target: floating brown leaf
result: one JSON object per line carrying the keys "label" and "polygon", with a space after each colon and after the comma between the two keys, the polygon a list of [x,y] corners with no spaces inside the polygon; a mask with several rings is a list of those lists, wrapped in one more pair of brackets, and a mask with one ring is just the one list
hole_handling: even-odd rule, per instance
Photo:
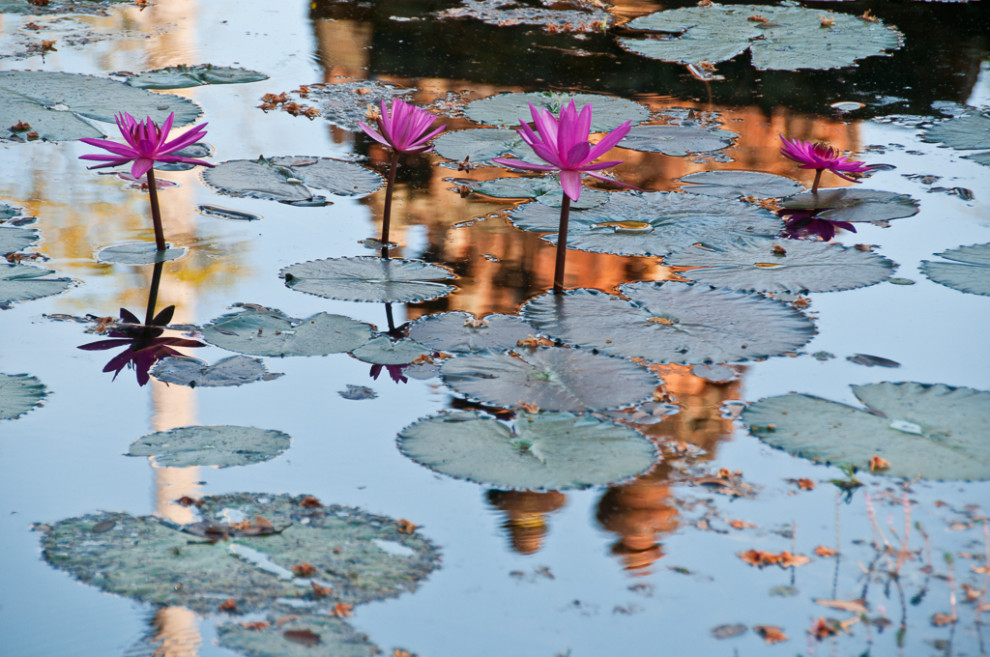
{"label": "floating brown leaf", "polygon": [[772,644],[784,641],[788,639],[787,635],[783,633],[782,629],[776,626],[762,625],[752,627],[754,631],[769,644]]}
{"label": "floating brown leaf", "polygon": [[283,633],[285,639],[292,642],[307,646],[313,646],[321,643],[321,638],[319,634],[307,629],[302,629],[300,630],[288,630]]}

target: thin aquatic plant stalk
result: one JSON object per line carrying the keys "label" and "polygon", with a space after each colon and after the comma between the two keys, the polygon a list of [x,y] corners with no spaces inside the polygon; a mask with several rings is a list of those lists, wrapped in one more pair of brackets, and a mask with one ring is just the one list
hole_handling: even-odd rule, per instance
{"label": "thin aquatic plant stalk", "polygon": [[816,169],[816,173],[814,181],[812,186],[811,193],[813,194],[817,194],[818,189],[824,169]]}
{"label": "thin aquatic plant stalk", "polygon": [[151,326],[155,315],[155,308],[157,304],[157,298],[161,280],[164,262],[160,261],[155,263],[153,273],[146,310],[145,321],[145,326]]}
{"label": "thin aquatic plant stalk", "polygon": [[571,198],[565,193],[562,201],[558,235],[553,288],[554,294],[559,294],[563,293],[563,283],[565,268],[567,233]]}
{"label": "thin aquatic plant stalk", "polygon": [[388,253],[390,222],[393,195],[398,165],[398,151],[393,150],[391,160],[390,168],[388,176],[386,194],[383,213],[383,226],[381,239],[382,245],[382,258],[389,259]]}
{"label": "thin aquatic plant stalk", "polygon": [[153,167],[147,171],[147,178],[149,189],[149,194],[155,235],[156,247],[158,251],[162,251],[166,250],[166,245],[163,232],[161,216],[157,192],[157,187]]}

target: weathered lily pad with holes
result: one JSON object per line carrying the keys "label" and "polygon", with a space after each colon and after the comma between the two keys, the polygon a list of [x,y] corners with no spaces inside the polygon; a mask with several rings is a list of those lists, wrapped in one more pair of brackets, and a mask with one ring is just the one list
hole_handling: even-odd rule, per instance
{"label": "weathered lily pad with holes", "polygon": [[623,148],[640,151],[661,153],[670,156],[684,156],[695,153],[707,153],[724,149],[731,145],[738,133],[716,128],[692,126],[662,125],[634,126],[617,146]]}
{"label": "weathered lily pad with holes", "polygon": [[207,426],[190,426],[156,432],[142,437],[132,443],[126,455],[133,456],[152,456],[159,467],[216,466],[222,468],[252,464],[272,460],[290,447],[291,437],[279,431],[228,425]]}
{"label": "weathered lily pad with holes", "polygon": [[[625,27],[660,34],[639,38],[620,38],[619,43],[623,48],[652,59],[686,64],[704,62],[717,63],[730,60],[748,50],[754,67],[759,70],[833,69],[851,66],[860,59],[885,54],[902,46],[902,36],[896,28],[886,26],[879,20],[869,21],[845,13],[791,6],[711,4],[707,6],[687,7],[659,12],[630,21]],[[831,21],[830,25],[824,26],[822,21]]]}
{"label": "weathered lily pad with holes", "polygon": [[[122,82],[96,76],[44,71],[2,71],[0,78],[0,139],[9,136],[9,127],[24,121],[43,139],[55,141],[75,140],[83,137],[98,138],[106,136],[100,128],[94,127],[83,118],[113,124],[115,112],[126,112],[140,119],[149,116],[160,125],[171,112],[175,112],[175,126],[182,126],[194,121],[201,112],[198,106],[188,99],[135,88]],[[108,132],[117,138],[117,129],[108,127]]]}
{"label": "weathered lily pad with holes", "polygon": [[1,264],[0,269],[0,309],[5,309],[10,307],[12,303],[36,299],[60,293],[71,287],[73,283],[72,279],[61,277],[50,277],[55,271],[36,267],[18,264]]}
{"label": "weathered lily pad with holes", "polygon": [[700,267],[679,273],[685,278],[718,287],[761,292],[826,292],[853,289],[876,284],[889,278],[896,266],[888,259],[871,252],[820,242],[759,237],[741,237],[712,247],[692,246],[666,256],[664,264],[677,267]]}
{"label": "weathered lily pad with holes", "polygon": [[[153,604],[183,606],[201,613],[216,613],[219,603],[232,597],[239,611],[248,613],[274,607],[279,598],[294,599],[302,607],[338,602],[352,604],[391,597],[412,589],[438,565],[438,552],[430,542],[391,519],[341,505],[303,506],[304,496],[239,493],[204,498],[199,510],[205,524],[186,527],[197,532],[190,533],[162,518],[105,512],[55,522],[43,537],[44,558],[52,565],[103,590]],[[308,562],[317,570],[312,578],[293,577],[292,566]],[[321,600],[314,599],[311,581],[333,590]],[[238,530],[231,524],[249,520],[256,531]],[[211,541],[197,538],[204,535],[227,540]],[[258,515],[271,525],[258,522]]]}
{"label": "weathered lily pad with holes", "polygon": [[475,412],[442,413],[419,421],[399,432],[398,443],[400,451],[409,458],[436,472],[500,489],[537,490],[563,490],[615,484],[648,471],[659,458],[654,444],[632,428],[592,417],[550,412],[535,413],[519,412],[513,425]]}
{"label": "weathered lily pad with holes", "polygon": [[163,251],[158,251],[154,242],[127,242],[102,248],[96,255],[98,261],[106,263],[132,265],[146,265],[161,262],[167,262],[175,260],[185,255],[187,249],[180,247],[168,247]]}
{"label": "weathered lily pad with holes", "polygon": [[39,405],[48,393],[45,386],[36,377],[25,374],[14,375],[0,374],[0,420],[16,419]]}
{"label": "weathered lily pad with holes", "polygon": [[[922,140],[927,142],[942,143],[951,148],[958,150],[973,150],[990,149],[990,116],[982,114],[970,114],[954,118],[934,126],[922,134]],[[965,156],[983,165],[990,165],[990,152]]]}
{"label": "weathered lily pad with holes", "polygon": [[825,210],[816,216],[830,221],[865,222],[874,222],[881,223],[891,220],[913,216],[919,212],[919,203],[908,195],[891,192],[850,187],[844,188],[821,189],[815,194],[804,192],[783,199],[781,206],[787,209],[810,210]]}
{"label": "weathered lily pad with holes", "polygon": [[[783,224],[776,215],[741,201],[701,195],[666,192],[618,192],[609,194],[609,202],[594,208],[570,212],[567,247],[581,250],[622,255],[661,256],[697,243],[719,244],[735,236],[752,235],[776,236]],[[537,203],[527,203],[510,212],[510,221],[519,229],[550,233],[542,239],[556,244],[559,219],[559,211]]]}
{"label": "weathered lily pad with holes", "polygon": [[925,276],[934,282],[962,292],[990,296],[990,243],[986,243],[959,247],[935,254],[952,262],[922,261],[920,267]]}
{"label": "weathered lily pad with holes", "polygon": [[166,383],[172,383],[192,387],[214,387],[237,386],[258,381],[267,381],[281,377],[282,373],[270,373],[262,360],[241,355],[221,359],[212,365],[199,359],[184,357],[171,357],[163,359],[157,363],[151,373],[155,378]]}
{"label": "weathered lily pad with holes", "polygon": [[370,657],[383,654],[380,648],[369,642],[368,637],[340,618],[327,615],[292,614],[288,616],[280,615],[268,618],[266,627],[247,627],[239,622],[223,623],[216,628],[219,645],[247,657]]}
{"label": "weathered lily pad with holes", "polygon": [[442,133],[434,142],[434,151],[442,157],[460,162],[466,161],[477,164],[489,163],[492,158],[510,155],[523,159],[532,156],[532,152],[515,130],[503,129],[487,129],[477,128]]}
{"label": "weathered lily pad with holes", "polygon": [[990,392],[961,387],[911,382],[895,383],[886,382],[852,387],[854,394],[868,408],[862,409],[808,395],[792,393],[759,401],[743,410],[742,420],[753,434],[768,444],[812,460],[848,464],[869,471],[871,458],[876,454],[891,464],[884,474],[902,477],[947,480],[989,479],[990,470]]}
{"label": "weathered lily pad with holes", "polygon": [[464,112],[467,117],[476,122],[488,125],[513,127],[518,126],[521,120],[527,123],[533,121],[529,105],[535,106],[538,110],[547,109],[556,116],[573,99],[578,110],[589,103],[593,107],[592,111],[591,132],[608,132],[629,120],[633,125],[643,122],[649,117],[649,109],[643,105],[626,99],[602,95],[578,93],[549,92],[544,92],[500,94],[471,102],[465,107]]}
{"label": "weathered lily pad with holes", "polygon": [[359,131],[358,121],[368,123],[367,109],[369,105],[379,107],[383,101],[390,105],[397,98],[401,98],[415,92],[415,88],[401,88],[383,81],[363,79],[352,81],[334,81],[330,83],[320,83],[307,86],[309,92],[304,96],[298,96],[298,103],[305,104],[313,103],[320,111],[320,115],[328,122],[350,131]]}
{"label": "weathered lily pad with holes", "polygon": [[440,371],[445,384],[457,392],[483,404],[507,408],[520,407],[524,403],[533,405],[542,410],[575,412],[600,411],[634,405],[650,398],[661,381],[654,373],[629,360],[580,350],[556,347],[520,351],[518,357],[505,353],[482,353],[462,355],[444,361]]}
{"label": "weathered lily pad with holes", "polygon": [[523,316],[543,333],[578,347],[595,348],[604,353],[625,357],[639,357],[655,363],[722,363],[767,357],[798,349],[815,334],[812,321],[789,305],[755,294],[723,289],[713,289],[706,285],[671,282],[643,282],[621,285],[620,290],[629,300],[586,289],[573,290],[561,295],[547,294],[532,300],[523,307]]}
{"label": "weathered lily pad with holes", "polygon": [[344,316],[320,313],[305,319],[292,318],[277,310],[252,307],[218,317],[203,327],[203,338],[211,344],[238,353],[259,356],[318,356],[352,351],[368,341],[372,334],[372,326]]}
{"label": "weathered lily pad with holes", "polygon": [[261,157],[257,160],[228,160],[204,171],[202,175],[205,182],[223,193],[233,196],[292,202],[317,201],[324,198],[320,193],[351,197],[362,197],[372,193],[382,186],[382,178],[378,173],[354,163],[329,158],[310,156],[280,156],[269,158]]}
{"label": "weathered lily pad with holes", "polygon": [[180,65],[151,70],[128,77],[126,81],[132,86],[144,89],[170,89],[194,87],[210,84],[231,84],[255,82],[269,79],[267,74],[238,67],[216,66],[205,64],[190,66]]}
{"label": "weathered lily pad with holes", "polygon": [[[615,21],[602,6],[595,6],[588,3],[580,5],[580,9],[565,9],[560,6],[555,6],[551,9],[534,7],[527,3],[514,0],[461,0],[459,5],[434,13],[439,18],[470,18],[501,27],[517,25],[535,25],[542,26],[570,24],[575,26],[586,24],[598,29],[605,29]],[[544,1],[544,5],[553,4]]]}
{"label": "weathered lily pad with holes", "polygon": [[31,245],[39,239],[40,232],[36,229],[0,226],[0,256],[10,253],[17,252]]}
{"label": "weathered lily pad with holes", "polygon": [[789,178],[760,172],[733,170],[719,170],[693,173],[682,177],[678,180],[688,184],[683,190],[692,193],[728,198],[739,198],[745,196],[752,196],[760,198],[778,198],[798,193],[805,189],[803,185]]}
{"label": "weathered lily pad with holes", "polygon": [[496,351],[518,349],[518,342],[537,333],[536,329],[523,319],[515,315],[493,314],[479,320],[468,312],[451,312],[422,316],[408,328],[409,337],[428,347],[439,351],[458,354],[489,350]]}
{"label": "weathered lily pad with holes", "polygon": [[[563,191],[558,179],[551,176],[536,177],[498,178],[493,180],[483,181],[472,185],[472,190],[477,193],[497,198],[519,199],[524,198],[531,198],[546,205],[559,209],[562,203]],[[608,200],[608,193],[600,190],[590,189],[584,189],[578,201],[572,201],[571,208],[576,209],[584,209],[600,205]]]}
{"label": "weathered lily pad with holes", "polygon": [[444,267],[420,261],[400,259],[386,259],[374,257],[341,257],[305,262],[286,267],[279,273],[288,288],[326,298],[351,301],[412,303],[442,297],[453,291],[453,287],[436,281],[453,279],[456,275],[452,271]]}
{"label": "weathered lily pad with holes", "polygon": [[351,352],[354,357],[364,362],[380,365],[402,365],[411,363],[418,358],[430,355],[433,351],[412,339],[391,340],[388,336],[381,335],[370,340],[363,345]]}

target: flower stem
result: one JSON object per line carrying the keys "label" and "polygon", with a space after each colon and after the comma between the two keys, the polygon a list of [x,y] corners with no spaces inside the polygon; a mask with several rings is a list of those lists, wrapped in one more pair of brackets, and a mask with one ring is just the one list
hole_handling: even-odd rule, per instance
{"label": "flower stem", "polygon": [[383,224],[381,241],[382,243],[382,257],[388,259],[388,254],[390,219],[393,193],[394,189],[398,164],[398,151],[393,151],[391,161],[387,184],[386,194],[383,213]]}
{"label": "flower stem", "polygon": [[565,267],[567,234],[570,204],[571,200],[569,196],[565,193],[562,201],[558,235],[558,239],[556,257],[554,277],[553,290],[555,294],[561,294],[563,291],[563,282]]}
{"label": "flower stem", "polygon": [[164,262],[159,261],[154,264],[152,282],[149,291],[149,295],[145,317],[145,327],[151,326],[155,315],[155,309],[157,304],[157,300],[162,274]]}
{"label": "flower stem", "polygon": [[816,169],[816,174],[811,191],[812,195],[817,193],[820,182],[824,169]]}
{"label": "flower stem", "polygon": [[166,245],[163,232],[161,216],[157,193],[157,187],[153,167],[147,171],[147,180],[149,188],[149,193],[156,243],[156,247],[158,251],[165,251]]}

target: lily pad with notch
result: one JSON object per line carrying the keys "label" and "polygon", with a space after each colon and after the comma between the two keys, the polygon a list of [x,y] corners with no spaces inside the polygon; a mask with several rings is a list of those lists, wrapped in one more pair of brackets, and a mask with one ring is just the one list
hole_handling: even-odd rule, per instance
{"label": "lily pad with notch", "polygon": [[142,437],[132,443],[126,455],[135,456],[154,457],[155,464],[160,467],[214,466],[221,468],[247,465],[271,460],[287,450],[291,442],[290,436],[279,431],[228,425],[203,426],[182,427],[153,433]]}
{"label": "lily pad with notch", "polygon": [[[562,205],[563,191],[558,179],[551,176],[539,177],[509,177],[483,181],[471,185],[471,189],[476,193],[496,198],[516,199],[531,198],[546,205],[559,209]],[[600,190],[590,189],[583,189],[579,200],[571,203],[571,209],[583,209],[598,206],[608,201],[608,193]]]}
{"label": "lily pad with notch", "polygon": [[191,387],[218,387],[237,386],[259,381],[267,381],[281,377],[283,373],[270,373],[262,360],[241,355],[237,355],[220,360],[211,365],[205,361],[188,357],[168,357],[159,361],[151,372],[152,376],[160,381]]}
{"label": "lily pad with notch", "polygon": [[238,622],[223,623],[217,627],[217,638],[220,646],[248,657],[371,657],[382,654],[381,649],[369,641],[367,634],[361,633],[342,619],[324,614],[292,614],[287,616],[270,617],[262,626],[254,625],[250,627]]}
{"label": "lily pad with notch", "polygon": [[226,314],[211,321],[203,327],[203,338],[209,343],[230,351],[257,356],[318,356],[352,351],[364,344],[372,337],[371,325],[344,316],[325,313],[319,313],[304,319],[292,318],[278,310],[259,307],[244,307],[240,311]]}
{"label": "lily pad with notch", "polygon": [[127,77],[126,82],[132,86],[144,89],[172,89],[193,87],[211,84],[233,84],[255,82],[265,80],[270,76],[263,73],[238,67],[216,66],[209,64],[202,64],[193,66],[181,65],[167,67],[146,71]]}
{"label": "lily pad with notch", "polygon": [[61,277],[50,277],[55,271],[21,264],[0,264],[0,309],[7,309],[14,303],[42,298],[60,293],[72,287],[74,283],[72,279]]}
{"label": "lily pad with notch", "polygon": [[884,474],[901,477],[947,480],[990,479],[990,441],[985,440],[990,430],[990,392],[970,388],[912,382],[852,385],[853,393],[867,408],[862,409],[809,395],[794,393],[762,400],[744,409],[742,420],[760,440],[795,455],[821,462],[851,465],[869,472],[872,457],[879,456],[891,464]]}
{"label": "lily pad with notch", "polygon": [[990,243],[985,243],[958,247],[935,254],[953,262],[943,262],[923,260],[919,266],[924,275],[934,282],[965,293],[990,296]]}
{"label": "lily pad with notch", "polygon": [[610,410],[634,405],[649,399],[661,382],[653,372],[627,359],[561,347],[545,347],[522,351],[517,355],[489,352],[461,355],[444,361],[440,371],[445,384],[457,392],[481,404],[512,409],[526,403],[547,411],[585,412]]}
{"label": "lily pad with notch", "polygon": [[497,157],[512,155],[519,158],[532,157],[531,151],[515,130],[475,128],[442,133],[434,142],[434,151],[442,157],[460,162],[467,161],[474,164],[488,164],[494,166],[489,160]]}
{"label": "lily pad with notch", "polygon": [[761,198],[778,198],[799,193],[805,189],[803,185],[792,179],[767,173],[737,170],[717,170],[692,173],[678,179],[689,185],[683,190],[693,194],[700,194],[728,198],[740,198],[746,196]]}
{"label": "lily pad with notch", "polygon": [[573,99],[578,110],[589,103],[592,107],[592,119],[590,128],[592,132],[608,132],[628,121],[635,125],[649,119],[649,109],[643,105],[623,98],[593,94],[554,92],[511,93],[496,95],[474,101],[468,104],[464,110],[465,115],[473,121],[487,125],[515,127],[521,122],[531,123],[532,117],[529,107],[530,103],[539,110],[548,110],[556,116]]}
{"label": "lily pad with notch", "polygon": [[411,339],[392,340],[388,336],[380,335],[368,341],[364,344],[351,352],[352,356],[364,362],[377,365],[403,365],[411,363],[417,359],[432,354],[432,350]]}
{"label": "lily pad with notch", "polygon": [[39,239],[40,233],[37,229],[8,226],[0,226],[0,255],[5,255],[11,253],[18,252],[31,245]]}
{"label": "lily pad with notch", "polygon": [[455,289],[451,286],[437,281],[454,279],[455,275],[450,269],[421,261],[360,256],[323,259],[296,264],[282,269],[280,274],[289,288],[321,297],[347,301],[413,303],[443,297]]}
{"label": "lily pad with notch", "polygon": [[25,374],[14,375],[6,374],[0,374],[0,420],[16,419],[31,410],[40,405],[48,393],[46,388],[37,377]]}
{"label": "lily pad with notch", "polygon": [[565,490],[617,484],[649,471],[658,459],[657,447],[651,441],[632,428],[593,417],[551,412],[532,413],[518,412],[514,423],[505,423],[476,411],[445,413],[421,420],[402,430],[397,440],[400,451],[410,459],[436,472],[503,490]]}
{"label": "lily pad with notch", "polygon": [[316,192],[349,197],[362,197],[371,194],[382,186],[382,177],[372,170],[354,163],[324,157],[294,156],[279,156],[270,158],[260,157],[256,160],[228,160],[204,171],[201,176],[207,184],[221,192],[232,196],[274,200],[289,203],[312,203],[318,205],[327,205],[326,199]]}
{"label": "lily pad with notch", "polygon": [[891,220],[909,217],[919,213],[919,203],[908,195],[891,192],[858,188],[832,188],[819,190],[814,194],[809,191],[784,198],[780,204],[784,209],[805,210],[823,210],[816,217],[827,221],[868,222],[883,224]]}
{"label": "lily pad with notch", "polygon": [[616,147],[640,151],[661,153],[665,155],[682,157],[689,154],[708,153],[724,149],[730,146],[739,133],[712,127],[665,125],[634,126]]}
{"label": "lily pad with notch", "polygon": [[408,328],[408,336],[427,347],[439,351],[455,354],[469,353],[488,350],[496,351],[516,349],[519,342],[535,334],[537,330],[517,315],[492,314],[478,320],[470,313],[458,311],[422,316]]}
{"label": "lily pad with notch", "polygon": [[[990,116],[983,114],[966,114],[940,123],[929,129],[922,134],[922,141],[934,143],[942,143],[951,148],[958,150],[977,150],[990,149]],[[984,165],[990,165],[990,151],[964,156]]]}
{"label": "lily pad with notch", "polygon": [[797,350],[816,333],[812,321],[789,305],[757,294],[676,282],[641,282],[621,285],[619,289],[626,299],[587,289],[570,290],[562,295],[548,294],[529,301],[523,308],[522,315],[543,333],[578,347],[597,349],[603,353],[629,358],[642,358],[653,363],[724,363],[768,357]]}

